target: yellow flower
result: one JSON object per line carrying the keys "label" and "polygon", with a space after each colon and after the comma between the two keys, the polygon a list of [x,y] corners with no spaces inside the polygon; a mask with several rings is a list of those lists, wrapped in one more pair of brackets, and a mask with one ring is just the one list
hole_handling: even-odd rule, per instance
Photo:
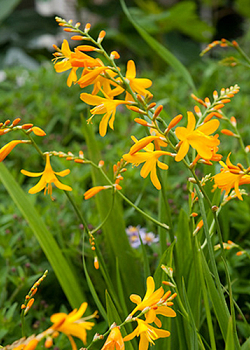
{"label": "yellow flower", "polygon": [[147,350],[150,343],[154,345],[154,341],[160,338],[162,338],[170,336],[170,332],[166,330],[159,329],[152,326],[148,323],[154,322],[153,317],[150,317],[146,318],[146,322],[140,319],[136,319],[138,325],[135,330],[124,338],[124,341],[128,341],[132,339],[136,336],[140,336],[139,349],[140,350]]}
{"label": "yellow flower", "polygon": [[115,128],[114,127],[114,121],[115,117],[116,107],[121,104],[128,104],[129,102],[121,100],[114,100],[107,95],[105,94],[106,98],[98,96],[94,96],[90,94],[85,93],[81,93],[80,97],[84,102],[91,105],[97,106],[93,108],[89,111],[94,115],[99,114],[104,114],[104,115],[99,125],[99,132],[102,137],[106,135],[108,124],[111,129]]}
{"label": "yellow flower", "polygon": [[133,294],[130,296],[130,300],[134,303],[138,304],[137,305],[130,315],[133,316],[136,312],[137,311],[142,311],[147,308],[149,308],[149,315],[153,314],[155,320],[156,314],[161,314],[167,317],[174,317],[177,315],[176,314],[172,309],[167,306],[167,302],[166,298],[169,296],[169,292],[165,294],[164,293],[164,289],[161,287],[156,290],[155,289],[155,285],[153,277],[149,276],[147,279],[147,291],[142,301],[140,295]]}
{"label": "yellow flower", "polygon": [[101,350],[124,350],[124,342],[120,331],[118,327],[113,327],[108,337]]}
{"label": "yellow flower", "polygon": [[17,144],[24,143],[29,143],[29,141],[21,140],[14,140],[10,142],[3,146],[0,150],[0,162],[2,162],[12,150]]}
{"label": "yellow flower", "polygon": [[[158,190],[161,189],[161,185],[157,176],[156,165],[160,168],[166,170],[168,169],[168,165],[159,161],[158,158],[163,155],[171,155],[171,153],[164,151],[158,150],[154,152],[154,145],[150,142],[156,139],[161,139],[157,136],[149,136],[137,141],[134,137],[133,140],[137,143],[133,146],[128,154],[123,155],[123,159],[127,162],[131,163],[136,166],[144,162],[145,162],[139,174],[144,178],[146,178],[150,172],[150,178],[153,184]],[[137,152],[143,148],[144,152]]]}
{"label": "yellow flower", "polygon": [[68,336],[73,350],[76,350],[77,348],[72,336],[74,336],[82,340],[83,343],[86,344],[86,339],[87,335],[86,330],[90,330],[94,326],[94,322],[87,322],[85,318],[81,318],[85,311],[87,307],[87,303],[85,302],[80,306],[79,310],[75,309],[70,313],[68,315],[64,313],[57,313],[51,316],[51,322],[55,323],[51,328],[55,331],[61,332]]}
{"label": "yellow flower", "polygon": [[247,170],[242,167],[242,166],[238,164],[237,166],[233,165],[230,160],[230,153],[227,158],[226,163],[226,165],[224,162],[220,161],[221,167],[222,165],[221,173],[218,174],[213,177],[215,183],[214,188],[220,188],[221,190],[226,192],[226,196],[228,194],[233,187],[237,196],[240,200],[243,200],[242,195],[241,195],[239,190],[239,186],[245,184],[250,184],[250,175],[247,174]]}
{"label": "yellow flower", "polygon": [[81,77],[77,82],[80,86],[82,88],[83,88],[90,85],[95,81],[98,76],[106,70],[109,68],[107,67],[98,67],[94,69],[89,69],[85,68]]}
{"label": "yellow flower", "polygon": [[56,56],[56,61],[58,58],[62,58],[63,59],[59,62],[55,63],[54,67],[56,71],[56,72],[60,73],[68,70],[71,69],[71,71],[68,77],[67,81],[67,85],[70,87],[72,84],[73,81],[74,83],[77,79],[77,77],[76,73],[77,67],[73,67],[71,63],[71,56],[72,52],[69,47],[69,45],[66,39],[64,39],[60,52],[60,55],[53,54]]}
{"label": "yellow flower", "polygon": [[178,162],[184,158],[188,152],[190,144],[196,150],[200,157],[207,160],[211,159],[213,155],[213,151],[214,147],[218,146],[220,142],[216,136],[208,136],[212,133],[218,128],[220,123],[217,119],[211,120],[207,122],[195,129],[196,120],[192,112],[188,112],[188,123],[187,127],[176,127],[175,133],[179,140],[181,140],[179,149],[175,159]]}
{"label": "yellow flower", "polygon": [[46,154],[46,165],[44,171],[39,173],[35,173],[24,170],[21,170],[21,173],[27,176],[34,177],[42,176],[41,177],[41,178],[37,184],[29,190],[29,193],[33,194],[38,192],[44,189],[44,193],[45,195],[48,190],[48,194],[52,195],[52,184],[53,182],[57,188],[68,191],[72,191],[72,188],[68,186],[63,184],[59,181],[55,175],[61,176],[63,177],[69,174],[71,170],[67,169],[60,172],[54,172],[51,166],[50,162],[50,158],[49,154]]}
{"label": "yellow flower", "polygon": [[[133,92],[135,92],[143,96],[149,95],[153,95],[147,90],[145,89],[149,88],[152,84],[152,81],[148,79],[136,78],[136,69],[135,64],[133,60],[129,60],[127,64],[127,70],[125,78],[128,81]],[[124,99],[128,100],[133,101],[132,95],[127,92],[126,94],[126,98]]]}

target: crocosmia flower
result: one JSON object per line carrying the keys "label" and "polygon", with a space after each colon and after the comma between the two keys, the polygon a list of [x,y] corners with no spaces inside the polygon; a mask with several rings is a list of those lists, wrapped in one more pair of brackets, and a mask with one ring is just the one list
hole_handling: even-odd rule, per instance
{"label": "crocosmia flower", "polygon": [[32,177],[36,177],[41,176],[41,178],[39,182],[33,187],[29,190],[29,193],[34,194],[44,189],[44,195],[48,191],[49,194],[52,195],[52,184],[53,182],[57,188],[68,191],[72,191],[72,189],[70,186],[63,184],[57,179],[56,175],[59,176],[63,177],[69,174],[71,170],[67,169],[59,172],[54,172],[51,166],[50,162],[50,158],[49,154],[46,154],[46,165],[44,171],[39,173],[35,173],[24,170],[21,170],[21,173],[27,176]]}
{"label": "crocosmia flower", "polygon": [[108,124],[111,129],[115,128],[114,127],[114,123],[116,110],[117,105],[126,104],[130,103],[122,100],[114,100],[107,95],[105,94],[106,98],[98,96],[94,96],[90,94],[86,93],[81,93],[80,97],[85,103],[97,106],[93,108],[89,111],[94,115],[99,114],[104,114],[99,125],[99,132],[102,137],[106,135]]}
{"label": "crocosmia flower", "polygon": [[237,196],[240,200],[243,200],[242,196],[239,190],[239,186],[245,184],[250,184],[250,174],[249,176],[246,169],[244,169],[239,163],[237,166],[232,164],[230,160],[230,154],[229,154],[226,161],[226,165],[224,162],[220,161],[220,163],[222,167],[221,172],[213,177],[215,183],[214,188],[220,188],[221,190],[226,192],[227,196],[230,191],[233,187]]}
{"label": "crocosmia flower", "polygon": [[[160,167],[159,168],[167,170],[168,169],[168,165],[159,161],[158,158],[163,155],[171,155],[171,153],[159,150],[154,151],[154,147],[153,143],[148,143],[160,137],[154,136],[149,136],[137,142],[134,137],[136,144],[132,146],[130,152],[127,154],[123,155],[123,159],[127,162],[131,163],[136,166],[144,162],[145,162],[141,170],[140,175],[145,179],[150,173],[150,178],[153,184],[158,190],[161,189],[161,185],[157,176],[156,166]],[[136,151],[142,149],[142,152]]]}
{"label": "crocosmia flower", "polygon": [[[148,79],[142,78],[136,78],[136,69],[135,64],[133,60],[129,60],[127,64],[126,80],[128,81],[133,92],[135,92],[143,96],[149,95],[153,95],[147,90],[145,89],[149,88],[152,84],[152,81]],[[133,101],[133,99],[131,95],[127,92],[126,94],[126,98],[124,99],[128,100]]]}
{"label": "crocosmia flower", "polygon": [[113,327],[104,345],[101,350],[124,350],[124,343],[119,327]]}
{"label": "crocosmia flower", "polygon": [[55,324],[51,327],[54,331],[58,331],[63,333],[67,335],[71,343],[72,349],[76,350],[77,348],[72,336],[74,336],[82,340],[83,343],[86,344],[86,339],[87,335],[86,331],[91,329],[95,323],[87,321],[83,318],[81,318],[84,313],[86,309],[88,304],[85,302],[80,306],[79,310],[75,309],[67,315],[66,313],[57,313],[51,316],[50,320]]}
{"label": "crocosmia flower", "polygon": [[76,73],[77,67],[73,67],[71,63],[71,56],[72,52],[69,47],[68,41],[65,39],[62,44],[62,46],[60,52],[61,55],[60,56],[56,56],[56,54],[54,54],[56,57],[55,61],[56,60],[59,58],[63,59],[62,60],[58,62],[55,63],[54,67],[56,71],[56,72],[60,73],[68,70],[71,69],[71,71],[68,77],[67,81],[67,85],[70,87],[74,81],[75,82],[77,80],[77,76]]}
{"label": "crocosmia flower", "polygon": [[124,338],[124,341],[128,341],[132,339],[136,336],[140,336],[139,349],[140,350],[147,350],[149,345],[149,344],[154,345],[154,341],[160,338],[170,337],[170,332],[166,330],[155,328],[148,323],[153,322],[153,319],[150,315],[150,319],[146,317],[146,321],[137,318],[136,320],[138,324],[138,325],[135,330]]}
{"label": "crocosmia flower", "polygon": [[175,131],[176,135],[180,141],[179,145],[180,145],[178,152],[175,158],[177,162],[181,161],[187,154],[190,146],[196,150],[200,157],[207,160],[211,159],[213,155],[213,151],[214,147],[218,146],[220,143],[217,136],[211,136],[209,135],[216,131],[220,124],[217,119],[211,120],[207,122],[195,129],[196,121],[193,112],[188,112],[188,123],[187,127],[177,127]]}

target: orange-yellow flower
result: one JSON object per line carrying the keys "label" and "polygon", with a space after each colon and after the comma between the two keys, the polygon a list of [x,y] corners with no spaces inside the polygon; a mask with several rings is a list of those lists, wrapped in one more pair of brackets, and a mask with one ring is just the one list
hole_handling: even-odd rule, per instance
{"label": "orange-yellow flower", "polygon": [[84,69],[83,73],[81,77],[77,82],[80,86],[82,88],[83,88],[90,85],[95,81],[98,76],[106,70],[109,69],[106,67],[98,67],[94,69]]}
{"label": "orange-yellow flower", "polygon": [[227,196],[230,191],[233,187],[237,196],[240,200],[243,200],[242,195],[241,195],[239,190],[239,186],[245,184],[250,184],[250,175],[246,174],[247,170],[245,169],[241,166],[236,166],[231,163],[230,158],[230,153],[227,158],[226,163],[226,165],[224,162],[220,161],[220,163],[222,167],[221,172],[213,177],[215,183],[214,188],[220,188],[221,190],[226,192]]}
{"label": "orange-yellow flower", "polygon": [[96,59],[92,57],[87,55],[76,48],[75,47],[75,51],[71,53],[71,54],[70,58],[72,67],[78,68],[80,67],[87,68],[94,67],[98,67],[103,66],[102,61],[98,59]]}
{"label": "orange-yellow flower", "polygon": [[46,154],[46,163],[44,171],[39,173],[35,173],[24,170],[21,170],[21,173],[27,176],[34,177],[42,176],[41,177],[41,178],[37,184],[29,190],[29,193],[34,194],[44,189],[44,193],[45,195],[48,190],[48,194],[52,195],[52,184],[53,182],[57,188],[68,191],[72,191],[71,187],[61,183],[57,178],[56,175],[63,177],[69,174],[71,170],[67,169],[60,172],[54,172],[51,166],[50,162],[50,158],[49,154]]}
{"label": "orange-yellow flower", "polygon": [[142,301],[141,297],[139,295],[133,294],[130,296],[130,300],[134,303],[138,304],[137,305],[133,311],[129,314],[132,316],[138,311],[141,311],[147,308],[149,308],[149,315],[153,314],[154,316],[154,321],[155,323],[156,314],[161,314],[167,317],[175,317],[176,313],[170,308],[167,305],[166,295],[170,296],[169,295],[169,293],[164,294],[164,289],[161,287],[156,290],[155,289],[155,285],[153,277],[149,276],[147,279],[147,288],[146,293]]}
{"label": "orange-yellow flower", "polygon": [[85,302],[80,306],[79,310],[75,309],[70,313],[68,315],[64,313],[57,313],[51,316],[50,320],[55,324],[51,327],[53,330],[61,332],[67,335],[71,343],[72,349],[76,350],[77,348],[72,336],[74,336],[82,340],[83,343],[86,344],[87,330],[90,330],[94,325],[94,323],[86,321],[86,318],[81,318],[85,311],[87,307],[87,303]]}
{"label": "orange-yellow flower", "polygon": [[219,145],[220,141],[218,140],[217,136],[208,136],[216,131],[220,124],[217,119],[211,120],[195,129],[196,120],[192,112],[188,112],[188,123],[187,127],[177,127],[175,131],[176,135],[180,141],[180,147],[176,156],[175,159],[178,162],[184,158],[188,152],[190,145],[197,151],[201,158],[208,160],[212,158],[213,154],[213,148]]}
{"label": "orange-yellow flower", "polygon": [[101,350],[124,350],[124,343],[119,327],[113,327],[108,337]]}
{"label": "orange-yellow flower", "polygon": [[62,44],[61,51],[60,49],[61,56],[56,56],[56,60],[57,58],[61,58],[63,59],[59,62],[55,63],[54,67],[56,71],[56,72],[60,73],[68,70],[71,69],[71,71],[68,77],[67,81],[67,85],[70,87],[72,84],[73,81],[74,83],[77,79],[77,77],[76,73],[77,67],[73,67],[71,63],[71,56],[72,52],[69,47],[68,41],[65,38]]}
{"label": "orange-yellow flower", "polygon": [[[158,158],[163,155],[171,155],[171,153],[159,150],[154,151],[154,145],[150,142],[155,139],[159,139],[159,136],[149,136],[137,142],[134,138],[134,140],[136,143],[131,149],[128,154],[123,155],[123,159],[127,162],[131,163],[136,166],[144,162],[145,162],[141,170],[140,175],[145,178],[150,174],[150,178],[153,184],[158,190],[161,189],[161,185],[157,176],[156,165],[160,168],[166,170],[168,169],[168,165],[159,161]],[[144,152],[137,152],[137,148],[135,148],[138,144],[141,145],[139,148],[144,150]]]}
{"label": "orange-yellow flower", "polygon": [[12,141],[11,141],[5,145],[0,149],[0,162],[2,162],[8,155],[13,149],[17,144],[24,143],[29,143],[29,141],[23,140],[14,140]]}
{"label": "orange-yellow flower", "polygon": [[104,114],[104,115],[99,125],[99,132],[101,136],[105,136],[107,131],[107,128],[108,124],[111,129],[115,128],[114,127],[114,123],[116,108],[119,105],[124,104],[128,104],[129,102],[121,100],[114,100],[107,95],[105,94],[106,98],[98,96],[94,96],[90,94],[85,93],[81,93],[80,97],[84,102],[91,105],[97,106],[93,108],[89,111],[94,115],[99,114]]}
{"label": "orange-yellow flower", "polygon": [[153,317],[149,316],[151,317],[146,317],[146,321],[137,318],[136,320],[138,324],[138,325],[135,330],[124,338],[124,341],[128,341],[132,339],[136,336],[140,336],[139,349],[140,350],[147,350],[149,345],[149,343],[154,345],[154,341],[160,338],[162,338],[170,336],[170,332],[166,330],[159,329],[154,327],[149,324],[150,323],[154,321]]}
{"label": "orange-yellow flower", "polygon": [[[143,96],[149,95],[153,95],[147,90],[146,89],[148,88],[152,85],[152,81],[148,79],[138,78],[136,78],[136,69],[135,64],[133,60],[129,60],[127,64],[127,70],[125,78],[128,81],[133,92],[135,92]],[[125,100],[133,101],[133,99],[131,95],[127,91]]]}

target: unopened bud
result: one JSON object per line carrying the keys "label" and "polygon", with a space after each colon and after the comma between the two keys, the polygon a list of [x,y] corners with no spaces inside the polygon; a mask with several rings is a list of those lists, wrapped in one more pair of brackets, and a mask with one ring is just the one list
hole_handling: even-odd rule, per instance
{"label": "unopened bud", "polygon": [[219,209],[218,208],[215,204],[214,206],[211,207],[213,208],[211,208],[213,212],[215,212]]}
{"label": "unopened bud", "polygon": [[106,34],[106,33],[103,29],[99,34],[97,41],[99,43],[101,43],[103,40]]}
{"label": "unopened bud", "polygon": [[85,26],[84,32],[87,33],[88,33],[91,27],[91,24],[89,23],[88,22]]}

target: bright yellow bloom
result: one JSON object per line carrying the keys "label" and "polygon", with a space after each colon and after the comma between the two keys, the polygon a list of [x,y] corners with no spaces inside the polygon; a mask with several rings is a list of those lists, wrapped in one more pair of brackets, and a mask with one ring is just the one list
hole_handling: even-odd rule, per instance
{"label": "bright yellow bloom", "polygon": [[134,303],[138,304],[137,305],[130,315],[133,316],[137,311],[141,311],[145,309],[145,308],[149,308],[149,315],[153,314],[155,320],[156,314],[161,314],[167,317],[176,317],[176,313],[171,309],[167,305],[166,295],[168,298],[169,294],[169,293],[164,294],[164,289],[161,287],[156,290],[155,289],[155,285],[153,277],[149,276],[147,279],[147,291],[142,301],[141,297],[139,295],[133,294],[130,296],[130,300]]}
{"label": "bright yellow bloom", "polygon": [[59,62],[55,63],[54,67],[56,71],[56,72],[60,73],[68,70],[71,69],[71,71],[68,77],[67,81],[67,85],[70,87],[72,84],[73,81],[74,83],[77,79],[77,77],[76,73],[77,67],[73,67],[71,63],[71,56],[72,52],[69,47],[69,45],[66,39],[65,38],[62,44],[61,51],[60,49],[61,56],[57,56],[55,53],[56,59],[61,58],[63,59]]}
{"label": "bright yellow bloom", "polygon": [[[99,74],[93,82],[94,86],[92,93],[92,95],[97,95],[100,90],[102,91],[111,98],[120,94],[124,91],[124,89],[113,81],[107,77],[100,75]],[[108,70],[105,70],[105,75],[110,76],[108,77],[114,78],[118,74],[110,69],[106,69]],[[115,86],[115,88],[111,90],[111,86]]]}
{"label": "bright yellow bloom", "polygon": [[211,120],[207,122],[195,129],[196,120],[192,112],[188,112],[188,123],[187,127],[176,127],[175,133],[179,140],[181,140],[179,149],[175,159],[178,162],[184,158],[188,152],[190,145],[197,151],[201,158],[208,160],[212,158],[213,154],[213,148],[219,145],[220,141],[218,140],[217,136],[208,136],[212,133],[218,129],[220,123],[217,119]]}
{"label": "bright yellow bloom", "polygon": [[87,307],[87,303],[85,302],[80,306],[79,310],[75,309],[70,313],[68,315],[64,313],[57,313],[51,316],[50,320],[55,324],[51,327],[53,330],[61,332],[68,336],[73,350],[76,350],[77,348],[72,336],[74,336],[82,340],[83,343],[86,344],[86,339],[87,335],[86,330],[90,330],[94,326],[94,322],[87,322],[85,318],[81,318],[85,311]]}
{"label": "bright yellow bloom", "polygon": [[[133,60],[129,60],[127,64],[127,70],[125,78],[128,81],[131,88],[133,92],[135,92],[143,96],[149,95],[153,95],[147,90],[145,89],[149,88],[152,84],[152,81],[148,79],[136,78],[136,69],[135,64]],[[131,95],[127,91],[125,100],[133,101],[133,99]]]}
{"label": "bright yellow bloom", "polygon": [[149,317],[145,319],[147,320],[145,321],[144,321],[140,319],[136,319],[138,325],[135,330],[124,338],[124,341],[128,341],[132,339],[136,336],[140,336],[139,349],[140,350],[147,350],[149,345],[149,343],[154,345],[154,341],[160,338],[162,338],[170,336],[170,332],[165,330],[159,329],[152,326],[148,323],[154,322],[153,317]]}
{"label": "bright yellow bloom", "polygon": [[82,88],[83,88],[90,85],[95,81],[98,76],[106,70],[109,69],[106,67],[98,67],[94,69],[84,69],[83,73],[81,77],[77,82],[80,86]]}
{"label": "bright yellow bloom", "polygon": [[241,166],[236,166],[231,163],[230,158],[230,153],[227,158],[226,163],[226,165],[224,162],[220,161],[220,163],[222,167],[221,172],[213,177],[215,183],[214,188],[220,188],[221,190],[226,192],[227,196],[230,191],[233,187],[237,196],[240,200],[243,200],[242,195],[241,195],[239,190],[239,186],[245,184],[250,184],[250,175],[247,174],[247,170],[245,169]]}
{"label": "bright yellow bloom", "polygon": [[14,140],[10,142],[3,146],[0,150],[0,162],[2,162],[8,155],[13,149],[17,144],[24,143],[29,143],[29,141],[23,140]]}
{"label": "bright yellow bloom", "polygon": [[[168,169],[168,165],[159,161],[158,158],[163,155],[171,155],[171,153],[159,150],[154,151],[154,145],[150,142],[155,139],[161,139],[157,136],[149,136],[142,139],[138,142],[134,140],[137,143],[133,146],[128,154],[123,155],[123,159],[127,162],[131,163],[136,166],[144,162],[145,162],[139,174],[144,178],[146,178],[150,172],[150,178],[153,184],[158,190],[161,189],[161,185],[157,176],[156,165],[160,168],[166,170]],[[143,149],[145,152],[137,152],[138,149]]]}
{"label": "bright yellow bloom", "polygon": [[71,63],[72,67],[76,67],[77,68],[81,67],[84,68],[88,68],[93,67],[91,68],[103,66],[103,64],[101,60],[100,59],[96,59],[92,57],[87,55],[76,48],[75,47],[75,52],[71,53],[70,60],[71,58]]}
{"label": "bright yellow bloom", "polygon": [[34,177],[42,176],[41,177],[41,178],[37,184],[29,190],[29,193],[34,194],[44,189],[44,193],[45,195],[48,190],[48,194],[52,195],[52,183],[54,183],[57,188],[68,191],[72,191],[72,187],[63,184],[59,181],[55,175],[57,175],[63,177],[69,174],[71,170],[67,169],[60,172],[54,172],[51,166],[50,162],[50,158],[49,154],[46,154],[46,165],[44,171],[39,173],[35,173],[24,170],[21,170],[21,173],[27,176]]}
{"label": "bright yellow bloom", "polygon": [[90,110],[90,111],[93,115],[100,114],[104,114],[104,115],[99,125],[99,132],[102,137],[106,135],[108,124],[111,129],[115,128],[113,127],[114,123],[116,108],[119,105],[124,104],[128,104],[129,102],[121,100],[114,100],[107,95],[105,94],[106,98],[98,96],[94,96],[90,94],[85,93],[81,93],[80,97],[85,103],[97,106]]}
{"label": "bright yellow bloom", "polygon": [[124,342],[120,331],[118,327],[113,327],[106,341],[101,350],[124,350]]}

